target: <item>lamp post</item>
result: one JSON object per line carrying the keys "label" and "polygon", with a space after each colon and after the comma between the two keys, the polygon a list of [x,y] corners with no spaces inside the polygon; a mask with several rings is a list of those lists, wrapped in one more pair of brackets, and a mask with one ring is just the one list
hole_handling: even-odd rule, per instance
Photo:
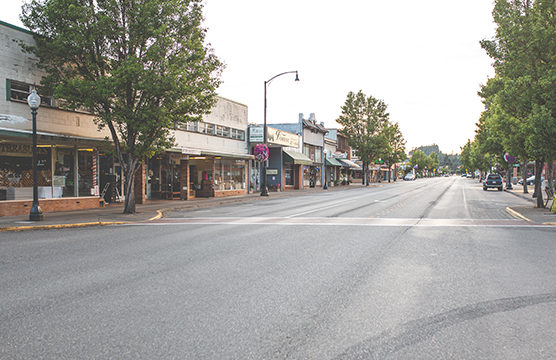
{"label": "lamp post", "polygon": [[[273,80],[278,77],[286,74],[295,73],[296,75],[295,81],[299,81],[298,71],[287,71],[289,72],[284,72],[274,76],[268,80],[264,82],[264,121],[263,138],[263,142],[268,148],[267,139],[267,87],[269,83]],[[265,160],[262,165],[263,165],[262,179],[261,190],[261,196],[269,196],[268,192],[266,174],[267,160]]]}
{"label": "lamp post", "polygon": [[327,179],[326,162],[328,151],[329,150],[325,149],[323,151],[324,156],[323,165],[324,179],[323,190],[328,190]]}
{"label": "lamp post", "polygon": [[30,107],[32,112],[33,148],[33,201],[29,216],[29,220],[34,221],[40,221],[43,219],[43,215],[39,205],[38,198],[37,173],[37,163],[38,159],[37,152],[37,138],[36,119],[37,109],[39,108],[41,101],[40,97],[35,89],[33,89],[27,99],[28,104]]}

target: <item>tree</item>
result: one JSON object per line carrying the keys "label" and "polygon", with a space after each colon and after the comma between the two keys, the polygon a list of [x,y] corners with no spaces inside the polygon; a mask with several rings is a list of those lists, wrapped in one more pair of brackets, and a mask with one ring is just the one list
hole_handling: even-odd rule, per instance
{"label": "tree", "polygon": [[348,138],[348,142],[362,161],[364,174],[363,178],[364,184],[368,184],[367,172],[369,164],[380,157],[387,145],[387,139],[384,133],[384,129],[388,126],[389,114],[386,112],[387,106],[384,102],[371,96],[367,97],[361,90],[356,94],[350,91],[342,108],[342,113],[336,121],[342,126],[342,133]]}
{"label": "tree", "polygon": [[545,161],[552,162],[556,155],[556,27],[554,21],[556,13],[556,2],[552,0],[496,0],[493,12],[494,21],[497,25],[496,34],[493,40],[484,40],[480,43],[494,62],[496,80],[501,84],[495,93],[497,96],[494,100],[506,114],[518,121],[518,132],[524,131],[524,143],[520,145],[526,149],[528,157],[536,161],[536,179],[537,207],[543,207],[542,194],[540,190],[540,174]]}
{"label": "tree", "polygon": [[429,159],[425,154],[423,151],[416,149],[418,150],[414,150],[411,156],[410,161],[411,165],[417,172],[421,172],[425,170],[428,167]]}
{"label": "tree", "polygon": [[437,170],[439,163],[438,155],[436,152],[432,152],[428,157],[429,158],[428,165],[429,163],[429,168],[434,171]]}
{"label": "tree", "polygon": [[391,180],[391,167],[392,165],[405,159],[406,158],[405,149],[405,140],[397,122],[393,124],[388,124],[385,128],[384,132],[386,139],[386,145],[385,152],[382,157],[387,165],[389,170],[388,173],[388,182],[392,181]]}
{"label": "tree", "polygon": [[110,0],[33,0],[23,6],[22,22],[35,34],[36,46],[23,48],[37,56],[39,65],[47,74],[42,80],[43,86],[53,92],[54,96],[63,100],[67,109],[86,108],[92,111],[99,128],[109,127],[116,154],[123,168],[125,180],[125,213],[135,213],[134,175],[142,160],[170,147],[174,141],[170,132],[179,122],[199,120],[202,114],[207,113],[215,101],[215,90],[220,82],[221,63],[204,42],[206,30],[202,27],[202,2],[198,0],[138,0],[132,1]]}

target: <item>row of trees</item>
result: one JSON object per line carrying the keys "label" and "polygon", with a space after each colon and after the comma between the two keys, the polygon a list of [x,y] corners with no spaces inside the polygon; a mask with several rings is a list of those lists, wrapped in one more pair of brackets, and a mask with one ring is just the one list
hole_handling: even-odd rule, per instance
{"label": "row of trees", "polygon": [[439,164],[439,158],[437,152],[432,152],[427,156],[424,152],[419,149],[415,149],[412,154],[410,160],[411,167],[418,172],[426,171],[430,173],[431,172],[437,172]]}
{"label": "row of trees", "polygon": [[[348,139],[349,145],[355,150],[356,154],[361,160],[363,164],[363,178],[364,184],[368,185],[368,170],[369,164],[382,160],[390,170],[392,165],[406,158],[405,149],[405,141],[398,124],[390,121],[387,106],[383,101],[377,99],[372,96],[366,96],[361,90],[357,93],[349,92],[342,108],[342,112],[340,116],[336,121],[342,126],[342,132]],[[389,183],[391,179],[391,170],[387,173]]]}
{"label": "row of trees", "polygon": [[[487,81],[486,85],[482,86],[479,94],[482,98],[485,108],[479,120],[474,140],[469,142],[462,148],[461,161],[464,166],[471,169],[487,170],[491,161],[507,165],[509,171],[512,163],[505,162],[504,155],[509,154],[517,158],[521,165],[523,177],[527,176],[527,162],[535,160],[535,184],[537,196],[537,207],[543,207],[542,193],[540,189],[541,175],[545,162],[552,164],[556,155],[556,2],[552,0],[496,0],[493,12],[494,21],[497,25],[495,38],[480,42],[483,48],[494,61],[495,76]],[[552,168],[547,175],[552,184]],[[525,184],[523,192],[528,192]]]}

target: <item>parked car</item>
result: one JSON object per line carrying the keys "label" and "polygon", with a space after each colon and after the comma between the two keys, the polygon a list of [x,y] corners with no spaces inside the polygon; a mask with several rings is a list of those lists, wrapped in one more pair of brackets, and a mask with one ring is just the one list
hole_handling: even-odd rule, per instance
{"label": "parked car", "polygon": [[404,180],[408,181],[415,180],[415,175],[413,173],[409,173],[405,175]]}
{"label": "parked car", "polygon": [[[528,185],[533,185],[535,182],[535,177],[534,175],[526,179],[527,186]],[[523,185],[523,179],[521,179],[517,182],[521,185]],[[541,184],[543,180],[544,182],[544,177],[541,176]]]}
{"label": "parked car", "polygon": [[503,180],[500,174],[488,174],[485,179],[483,183],[483,190],[486,191],[490,188],[496,188],[500,191],[504,190],[503,189]]}

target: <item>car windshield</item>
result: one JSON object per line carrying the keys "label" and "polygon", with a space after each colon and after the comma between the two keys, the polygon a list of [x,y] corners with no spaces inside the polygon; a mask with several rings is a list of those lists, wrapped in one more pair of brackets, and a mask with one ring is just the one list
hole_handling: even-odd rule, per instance
{"label": "car windshield", "polygon": [[488,178],[490,180],[498,180],[500,179],[500,175],[489,175]]}

